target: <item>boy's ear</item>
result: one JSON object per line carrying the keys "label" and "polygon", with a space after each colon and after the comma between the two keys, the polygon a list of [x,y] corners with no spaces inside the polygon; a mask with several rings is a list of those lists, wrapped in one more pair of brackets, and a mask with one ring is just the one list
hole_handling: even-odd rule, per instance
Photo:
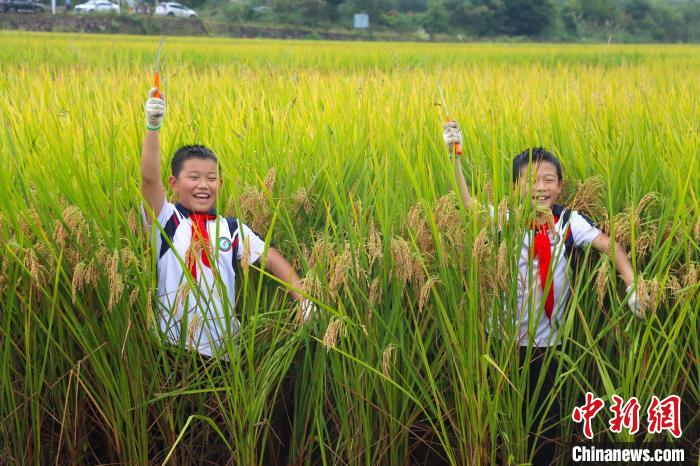
{"label": "boy's ear", "polygon": [[168,179],[169,184],[175,191],[177,180],[177,178],[172,175],[170,175]]}

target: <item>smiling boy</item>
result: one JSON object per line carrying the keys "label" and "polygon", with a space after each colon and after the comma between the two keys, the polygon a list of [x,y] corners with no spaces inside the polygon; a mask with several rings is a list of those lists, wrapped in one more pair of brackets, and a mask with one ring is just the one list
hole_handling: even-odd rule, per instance
{"label": "smiling boy", "polygon": [[[556,364],[549,363],[548,348],[559,346],[558,325],[564,321],[569,301],[571,284],[569,273],[570,258],[575,249],[590,246],[602,253],[610,253],[613,241],[577,210],[571,211],[557,203],[563,187],[563,173],[559,160],[551,153],[541,148],[534,148],[517,155],[513,160],[512,179],[514,192],[523,200],[529,200],[537,216],[532,229],[525,232],[518,260],[518,285],[517,308],[513,313],[518,331],[519,356],[521,364],[529,360],[528,400],[533,406],[541,407],[546,405],[546,390],[540,390],[536,400],[532,398],[542,371],[545,372],[545,386],[555,387]],[[556,441],[559,436],[558,424],[561,417],[559,402],[557,396],[546,413],[535,416],[535,427],[543,425],[536,442],[535,465],[549,465],[555,461]],[[628,305],[636,317],[643,318],[641,302],[636,293],[632,266],[623,248],[615,241],[613,250],[616,269],[627,287]],[[463,204],[471,210],[477,203],[469,192],[458,155],[454,155],[454,174]],[[451,154],[455,145],[463,142],[460,131],[455,121],[445,124],[443,138]],[[531,445],[537,433],[530,436]]]}
{"label": "smiling boy", "polygon": [[145,106],[147,129],[142,148],[141,165],[141,192],[146,204],[143,210],[143,221],[150,227],[153,217],[160,226],[156,239],[159,322],[161,330],[174,345],[183,343],[207,357],[217,355],[227,339],[236,336],[239,324],[233,313],[235,298],[235,267],[238,261],[247,260],[249,264],[258,263],[263,256],[265,269],[283,282],[291,285],[289,294],[300,303],[304,319],[308,318],[314,313],[313,305],[296,291],[301,288],[301,281],[289,262],[274,248],[265,248],[265,242],[249,228],[235,218],[219,216],[215,209],[218,192],[222,182],[217,158],[211,150],[203,146],[184,146],[176,151],[171,161],[171,174],[168,179],[170,186],[179,199],[178,204],[168,203],[161,175],[159,132],[165,113],[164,99],[154,97],[157,88],[152,88]]}

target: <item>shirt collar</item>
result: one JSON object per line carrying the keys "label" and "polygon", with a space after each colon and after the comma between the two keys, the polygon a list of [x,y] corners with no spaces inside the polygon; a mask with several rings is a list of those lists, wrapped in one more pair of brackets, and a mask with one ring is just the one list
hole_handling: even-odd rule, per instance
{"label": "shirt collar", "polygon": [[[176,207],[183,217],[188,218],[194,212],[186,208],[179,203],[177,203],[175,207]],[[213,208],[207,212],[209,215],[213,215],[215,216],[217,215],[216,210],[217,209]]]}

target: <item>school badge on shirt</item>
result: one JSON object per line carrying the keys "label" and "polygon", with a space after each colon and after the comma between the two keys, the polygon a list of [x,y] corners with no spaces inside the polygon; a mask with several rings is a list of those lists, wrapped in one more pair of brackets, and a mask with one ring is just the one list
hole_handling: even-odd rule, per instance
{"label": "school badge on shirt", "polygon": [[228,252],[231,248],[232,244],[230,239],[226,237],[220,237],[218,240],[218,247],[220,251],[224,252]]}

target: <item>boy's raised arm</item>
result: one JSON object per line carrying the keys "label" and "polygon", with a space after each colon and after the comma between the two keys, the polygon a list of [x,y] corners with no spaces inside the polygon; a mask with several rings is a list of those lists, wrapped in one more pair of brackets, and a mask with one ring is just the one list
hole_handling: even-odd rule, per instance
{"label": "boy's raised arm", "polygon": [[154,97],[157,88],[152,88],[149,92],[149,97],[146,103],[145,109],[147,130],[143,142],[141,160],[141,192],[146,202],[153,212],[155,216],[158,216],[163,206],[165,198],[165,191],[161,177],[161,163],[159,143],[159,130],[162,124],[165,112],[165,103],[163,99]]}
{"label": "boy's raised arm", "polygon": [[466,209],[470,209],[474,207],[475,202],[470,194],[462,169],[460,160],[458,155],[454,153],[455,144],[462,144],[462,139],[461,132],[456,122],[454,121],[450,121],[444,125],[444,129],[443,138],[448,148],[454,163],[454,174],[459,190],[461,200]]}

